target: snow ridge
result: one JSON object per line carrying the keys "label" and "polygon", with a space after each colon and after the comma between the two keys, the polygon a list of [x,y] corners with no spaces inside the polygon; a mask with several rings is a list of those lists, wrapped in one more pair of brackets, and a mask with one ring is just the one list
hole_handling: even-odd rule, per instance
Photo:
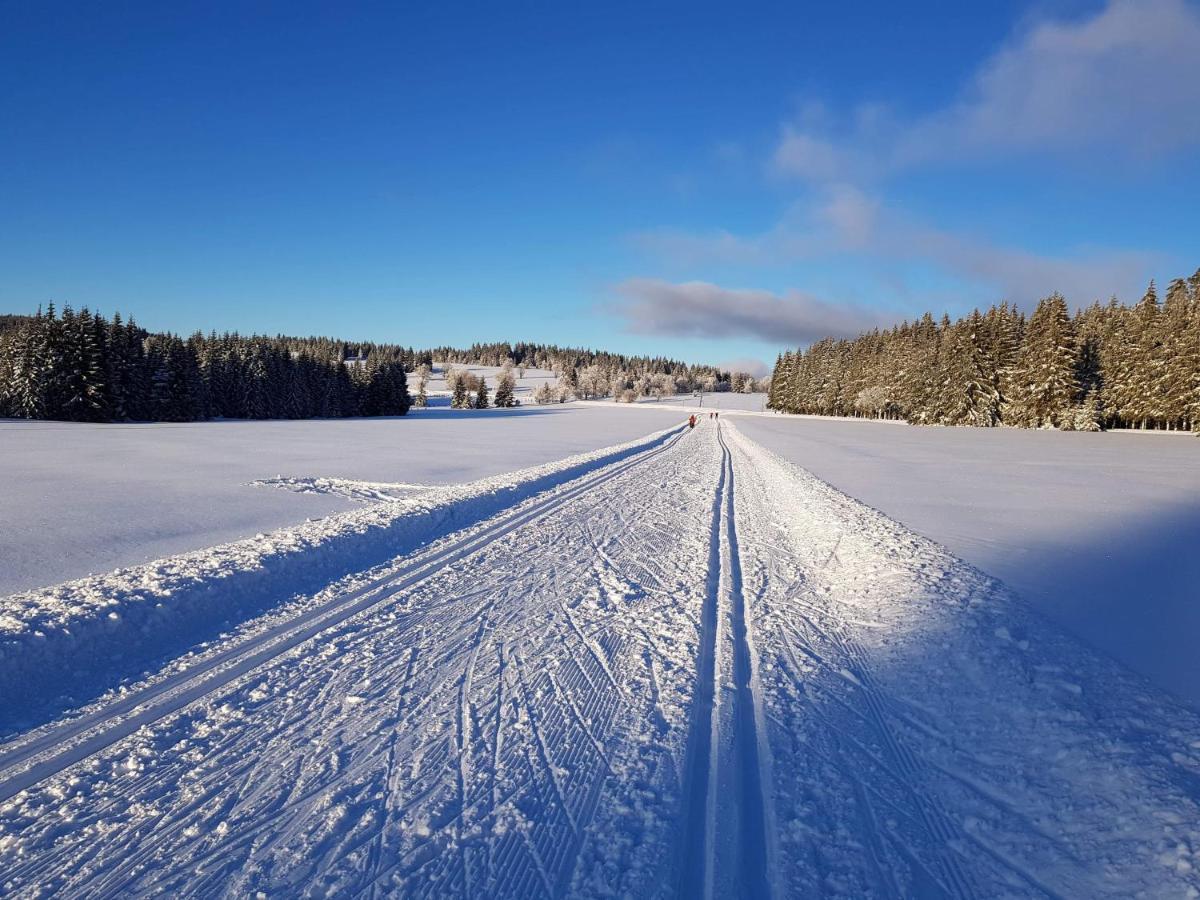
{"label": "snow ridge", "polygon": [[439,486],[398,498],[375,494],[373,505],[223,545],[0,599],[0,683],[22,686],[20,691],[7,692],[0,705],[0,729],[17,723],[60,695],[106,687],[122,676],[134,675],[153,661],[193,645],[229,624],[271,608],[298,594],[314,593],[337,579],[363,571],[493,515],[540,492],[555,488],[596,469],[661,445],[679,430],[673,427],[618,445],[462,485]]}

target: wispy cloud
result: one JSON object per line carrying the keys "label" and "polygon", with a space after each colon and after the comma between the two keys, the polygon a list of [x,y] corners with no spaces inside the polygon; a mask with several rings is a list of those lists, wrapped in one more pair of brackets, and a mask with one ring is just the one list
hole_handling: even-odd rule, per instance
{"label": "wispy cloud", "polygon": [[806,344],[826,336],[850,337],[876,326],[889,325],[898,319],[893,313],[825,301],[809,294],[793,291],[782,295],[762,290],[726,288],[703,281],[676,283],[656,279],[634,278],[621,283],[615,288],[616,297],[608,309],[623,320],[628,331],[641,334],[710,338],[749,337],[775,344]]}
{"label": "wispy cloud", "polygon": [[678,230],[637,236],[638,246],[668,263],[691,265],[717,264],[786,265],[818,255],[847,254],[870,258],[883,267],[916,263],[929,264],[973,286],[970,295],[961,298],[967,304],[983,304],[1007,300],[1027,307],[1056,290],[1080,305],[1115,294],[1130,298],[1144,286],[1144,279],[1160,260],[1146,252],[1110,248],[1082,248],[1067,255],[1046,255],[990,242],[978,236],[952,233],[890,208],[877,197],[847,184],[827,186],[804,211],[796,204],[773,228],[758,234],[739,235],[728,232],[691,234]]}
{"label": "wispy cloud", "polygon": [[1019,248],[1000,246],[984,240],[913,223],[901,225],[894,221],[876,234],[873,245],[877,252],[895,259],[917,259],[930,261],[965,280],[980,286],[985,295],[965,299],[973,303],[989,303],[1004,299],[1026,308],[1053,292],[1060,292],[1074,304],[1085,305],[1096,300],[1104,301],[1115,294],[1126,299],[1135,299],[1144,287],[1148,272],[1153,271],[1159,261],[1155,254],[1141,251],[1116,249],[1082,249],[1068,256],[1041,255]]}
{"label": "wispy cloud", "polygon": [[[1136,297],[1161,257],[1134,249],[1089,246],[1043,254],[991,240],[981,234],[948,230],[886,202],[888,180],[906,171],[978,164],[1019,155],[1049,154],[1075,162],[1083,155],[1094,160],[1165,159],[1200,142],[1200,8],[1182,0],[1110,0],[1102,9],[1071,21],[1034,20],[982,63],[952,99],[934,111],[912,117],[881,104],[863,105],[840,117],[819,103],[808,103],[784,126],[769,158],[770,174],[804,182],[803,194],[765,231],[658,229],[633,235],[633,244],[659,262],[693,272],[710,266],[779,267],[840,255],[892,287],[891,297],[900,297],[911,272],[937,272],[940,299],[907,297],[904,306],[947,303],[947,285],[962,286],[950,305],[966,306],[1008,300],[1025,307],[1056,290],[1078,305],[1111,296]],[[623,282],[613,308],[634,332],[712,337],[749,336],[776,343],[803,344],[825,336],[845,336],[901,319],[901,314],[839,304],[799,290],[783,294],[723,288],[704,281],[677,282],[642,278]]]}
{"label": "wispy cloud", "polygon": [[778,223],[767,232],[753,235],[739,235],[724,229],[698,232],[669,228],[640,232],[631,236],[633,246],[672,265],[685,266],[713,264],[754,265],[771,265],[838,252],[866,240],[873,227],[878,210],[876,201],[850,185],[834,184],[822,188],[816,201],[796,202],[786,210]]}
{"label": "wispy cloud", "polygon": [[1025,153],[1084,151],[1104,158],[1155,157],[1200,144],[1200,24],[1200,10],[1182,0],[1112,0],[1091,17],[1073,21],[1042,21],[1025,30],[985,61],[952,102],[928,114],[910,119],[880,106],[861,107],[842,130],[830,127],[828,116],[801,115],[798,121],[785,125],[771,160],[774,171],[816,182],[870,179],[902,169],[947,162],[955,163]]}

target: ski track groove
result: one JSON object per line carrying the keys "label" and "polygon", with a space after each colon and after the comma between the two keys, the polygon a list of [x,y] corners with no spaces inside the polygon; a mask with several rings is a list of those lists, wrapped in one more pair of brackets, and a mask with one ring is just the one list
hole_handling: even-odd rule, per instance
{"label": "ski track groove", "polygon": [[695,667],[696,677],[685,760],[685,779],[681,818],[679,896],[712,899],[714,890],[717,769],[716,754],[718,742],[718,695],[720,687],[721,603],[721,520],[727,470],[723,463],[712,501],[706,588],[700,619],[699,648]]}

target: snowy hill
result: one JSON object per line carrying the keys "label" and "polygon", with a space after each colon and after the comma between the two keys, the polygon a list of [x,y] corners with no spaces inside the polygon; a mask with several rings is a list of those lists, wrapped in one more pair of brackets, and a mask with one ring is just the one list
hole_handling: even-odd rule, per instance
{"label": "snowy hill", "polygon": [[[556,381],[556,376],[548,371],[530,368],[525,370],[523,376],[515,368],[516,382],[515,397],[523,406],[532,403],[533,392],[542,384],[548,382],[552,384]],[[427,390],[431,400],[430,406],[448,406],[451,391],[445,380],[445,374],[448,363],[435,362]],[[501,371],[500,367],[492,366],[457,364],[448,364],[457,371],[464,371],[487,380],[489,391],[494,392],[496,375]],[[415,390],[415,381],[409,385],[411,390]]]}

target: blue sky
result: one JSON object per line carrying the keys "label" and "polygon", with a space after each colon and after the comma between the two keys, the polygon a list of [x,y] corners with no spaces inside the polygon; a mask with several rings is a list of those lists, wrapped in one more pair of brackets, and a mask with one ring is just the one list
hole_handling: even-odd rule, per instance
{"label": "blue sky", "polygon": [[1187,274],[1200,265],[1200,7],[1184,0],[1115,0],[1108,2],[873,4],[396,4],[0,4],[0,310],[24,311],[46,301],[134,313],[147,327],[335,334],[424,345],[519,338],[668,354],[698,361],[771,360],[779,349],[828,333],[845,334],[929,309],[958,313],[1005,298],[1025,305],[1056,289],[1075,302],[1140,295],[1147,279]]}

